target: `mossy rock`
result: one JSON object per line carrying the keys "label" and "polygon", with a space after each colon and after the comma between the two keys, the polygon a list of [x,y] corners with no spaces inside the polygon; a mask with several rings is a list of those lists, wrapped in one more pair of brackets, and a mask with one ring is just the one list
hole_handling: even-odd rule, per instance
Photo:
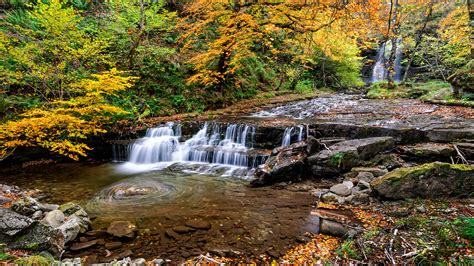
{"label": "mossy rock", "polygon": [[380,195],[387,198],[399,199],[420,197],[427,198],[462,196],[469,196],[474,190],[474,166],[436,162],[413,167],[404,168],[400,168],[393,171],[372,181],[371,184],[374,190]]}
{"label": "mossy rock", "polygon": [[55,261],[42,256],[36,255],[33,256],[31,256],[15,260],[14,263],[15,264],[20,265],[31,266],[50,265]]}

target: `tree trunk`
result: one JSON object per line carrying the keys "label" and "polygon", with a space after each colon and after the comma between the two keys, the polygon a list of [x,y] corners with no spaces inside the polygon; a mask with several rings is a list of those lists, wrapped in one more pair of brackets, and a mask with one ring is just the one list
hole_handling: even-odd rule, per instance
{"label": "tree trunk", "polygon": [[[394,65],[396,55],[397,45],[398,34],[397,15],[398,0],[392,1],[394,0],[391,0],[391,5],[389,23],[389,27],[388,32],[392,31],[392,38],[389,38],[389,35],[387,35],[387,40],[391,40],[391,45],[392,45],[390,54],[389,58],[387,62],[387,74],[388,88],[390,89],[394,88],[394,80],[393,76],[395,68]],[[393,24],[392,22],[393,19]]]}
{"label": "tree trunk", "polygon": [[145,30],[145,25],[146,21],[145,14],[145,7],[144,0],[139,0],[140,6],[140,14],[139,31],[137,36],[133,43],[128,55],[128,60],[129,68],[130,70],[133,66],[134,57],[136,52],[137,47],[139,46],[143,37]]}
{"label": "tree trunk", "polygon": [[414,55],[415,55],[416,50],[421,43],[422,38],[424,34],[426,27],[431,17],[433,9],[433,0],[429,3],[428,10],[428,14],[427,14],[422,27],[417,37],[416,36],[416,41],[413,50],[410,54],[408,63],[403,76],[402,83],[405,83],[407,79],[409,71],[415,57]]}
{"label": "tree trunk", "polygon": [[[471,28],[471,30],[473,26],[474,28],[474,8],[471,4],[471,0],[467,0],[468,9],[469,15],[469,25]],[[474,57],[474,35],[472,34],[470,35],[471,45],[471,59],[473,59]]]}

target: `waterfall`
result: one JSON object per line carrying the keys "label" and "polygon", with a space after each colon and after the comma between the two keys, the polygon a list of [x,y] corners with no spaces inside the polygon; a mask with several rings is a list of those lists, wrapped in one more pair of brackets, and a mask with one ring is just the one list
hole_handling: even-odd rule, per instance
{"label": "waterfall", "polygon": [[[377,82],[386,80],[387,75],[388,71],[386,67],[386,62],[390,53],[392,45],[390,40],[380,45],[377,55],[377,60],[373,68],[371,82]],[[393,77],[395,82],[400,82],[401,72],[401,67],[402,45],[400,37],[397,41],[397,46],[395,54],[394,67],[395,72]]]}
{"label": "waterfall", "polygon": [[380,47],[377,54],[377,60],[374,66],[372,74],[372,78],[371,80],[372,82],[376,82],[385,80],[386,75],[387,71],[385,67],[385,51],[386,43],[383,43]]}
{"label": "waterfall", "polygon": [[298,137],[297,141],[299,142],[303,140],[304,125],[303,127],[303,125],[299,125],[298,128],[299,130]]}
{"label": "waterfall", "polygon": [[[280,146],[284,147],[288,146],[292,143],[291,142],[292,135],[295,129],[295,127],[289,127],[285,129],[284,134],[283,132],[282,145]],[[303,137],[304,131],[304,126],[302,125],[298,125],[297,127],[298,131],[297,140],[299,142],[303,140],[305,138]]]}
{"label": "waterfall", "polygon": [[155,128],[148,129],[145,136],[131,145],[129,162],[136,164],[151,164],[161,162],[192,162],[207,163],[245,167],[250,167],[258,163],[263,163],[266,158],[261,157],[249,158],[247,151],[253,147],[256,129],[251,125],[231,124],[227,125],[224,133],[219,125],[214,125],[210,128],[209,123],[205,123],[201,129],[189,139],[183,142],[179,141],[181,137],[181,128],[179,124],[169,123],[168,124]]}
{"label": "waterfall", "polygon": [[282,145],[281,145],[282,147],[289,146],[291,143],[291,135],[294,129],[294,127],[289,127],[287,128],[286,128],[283,134]]}

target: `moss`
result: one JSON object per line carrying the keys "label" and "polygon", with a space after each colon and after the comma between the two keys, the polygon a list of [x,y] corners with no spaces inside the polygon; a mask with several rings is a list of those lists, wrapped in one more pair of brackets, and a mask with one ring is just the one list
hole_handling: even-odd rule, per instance
{"label": "moss", "polygon": [[0,262],[1,262],[9,261],[14,259],[16,258],[10,255],[5,253],[0,253]]}
{"label": "moss", "polygon": [[338,152],[330,156],[329,161],[331,165],[339,167],[340,166],[345,155],[343,152]]}
{"label": "moss", "polygon": [[14,263],[20,265],[30,265],[34,266],[41,265],[49,265],[54,261],[51,261],[51,260],[38,255],[34,255],[36,256],[32,256],[15,260]]}
{"label": "moss", "polygon": [[433,162],[434,163],[429,163],[413,167],[404,168],[400,168],[393,171],[387,174],[372,181],[372,185],[375,186],[379,185],[387,181],[389,181],[393,184],[404,178],[409,177],[415,177],[423,175],[433,171],[446,172],[450,170],[465,172],[463,171],[474,171],[474,167],[472,166],[460,164],[451,164],[447,163]]}
{"label": "moss", "polygon": [[38,243],[32,243],[28,245],[24,248],[31,250],[35,251],[38,250],[39,250],[40,246]]}

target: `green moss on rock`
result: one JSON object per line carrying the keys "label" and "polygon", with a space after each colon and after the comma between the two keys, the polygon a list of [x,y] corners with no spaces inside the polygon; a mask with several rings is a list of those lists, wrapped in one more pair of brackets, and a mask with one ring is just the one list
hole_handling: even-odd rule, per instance
{"label": "green moss on rock", "polygon": [[33,256],[31,256],[15,260],[14,263],[20,265],[32,266],[43,265],[50,265],[53,261],[44,257],[37,255]]}
{"label": "green moss on rock", "polygon": [[371,182],[372,187],[381,195],[390,198],[395,198],[399,199],[417,197],[441,197],[469,195],[474,189],[474,166],[435,162],[413,167],[404,168],[400,168],[376,179]]}

